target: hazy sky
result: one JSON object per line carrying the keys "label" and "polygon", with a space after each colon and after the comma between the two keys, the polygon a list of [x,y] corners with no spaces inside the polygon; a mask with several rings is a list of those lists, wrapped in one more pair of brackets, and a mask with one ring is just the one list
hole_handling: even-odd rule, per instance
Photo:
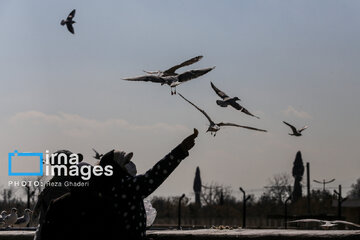
{"label": "hazy sky", "polygon": [[[153,195],[190,195],[196,166],[200,167],[203,182],[231,185],[237,197],[239,185],[248,190],[260,189],[268,184],[268,179],[279,172],[291,172],[296,152],[301,150],[304,162],[311,163],[311,179],[336,179],[332,187],[342,184],[345,192],[360,175],[360,130],[359,126],[360,77],[360,1],[288,1],[208,1],[98,1],[0,0],[0,70],[0,118],[1,186],[7,186],[7,153],[16,149],[23,152],[43,152],[66,148],[84,154],[87,162],[94,163],[91,147],[103,153],[115,148],[135,152],[134,159],[140,173],[148,169],[191,133],[194,126],[201,132],[189,156]],[[162,70],[198,55],[204,55],[203,59],[190,68],[217,67],[213,71],[202,77],[179,86],[177,90],[206,111],[216,121],[227,121],[267,129],[268,133],[255,132],[238,128],[223,128],[215,138],[205,133],[208,121],[201,113],[177,96],[171,96],[169,87],[152,83],[128,82],[120,78],[141,75],[143,70]],[[261,119],[252,118],[231,108],[219,108],[215,102],[218,98],[210,86],[210,81],[228,94],[242,99],[241,103]],[[59,23],[72,9],[76,9],[75,36]],[[288,136],[289,128],[283,124],[283,119],[299,127],[310,125],[301,138]]]}

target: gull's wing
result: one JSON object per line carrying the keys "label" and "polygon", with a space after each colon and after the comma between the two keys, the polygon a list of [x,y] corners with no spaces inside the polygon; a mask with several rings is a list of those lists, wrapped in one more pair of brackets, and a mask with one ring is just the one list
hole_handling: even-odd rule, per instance
{"label": "gull's wing", "polygon": [[236,109],[241,111],[246,114],[254,117],[260,119],[258,116],[254,115],[248,111],[248,110],[237,103],[235,102],[236,103],[231,103],[231,107],[232,106]]}
{"label": "gull's wing", "polygon": [[227,95],[222,91],[217,88],[211,81],[210,84],[211,82],[211,86],[215,92],[218,96],[225,100],[225,98],[228,98],[228,95]]}
{"label": "gull's wing", "polygon": [[334,220],[336,221],[331,221],[331,223],[335,224],[339,224],[350,225],[355,227],[360,228],[360,225],[350,222],[346,221],[338,220]]}
{"label": "gull's wing", "polygon": [[144,70],[142,71],[148,74],[159,74],[159,71],[148,71]]}
{"label": "gull's wing", "polygon": [[322,184],[324,183],[316,180],[312,180],[315,182],[321,184]]}
{"label": "gull's wing", "polygon": [[244,114],[245,113],[247,114],[247,112],[245,112],[245,111],[247,111],[244,107],[239,104],[236,102],[232,102],[229,104],[237,110],[243,111],[244,109]]}
{"label": "gull's wing", "polygon": [[27,222],[26,221],[26,220],[24,216],[17,218],[16,222],[14,223],[15,225],[23,223]]}
{"label": "gull's wing", "polygon": [[231,102],[230,105],[235,108],[235,109],[240,111],[246,114],[254,117],[259,119],[261,118],[257,116],[252,114],[253,113],[251,113],[245,108],[236,102]]}
{"label": "gull's wing", "polygon": [[288,123],[284,121],[282,122],[287,125],[292,129],[293,133],[296,133],[297,131],[297,129],[295,127]]}
{"label": "gull's wing", "polygon": [[72,32],[70,33],[74,34],[74,29],[71,23],[67,23],[66,25],[68,30],[70,31],[68,32]]}
{"label": "gull's wing", "polygon": [[297,131],[301,133],[302,131],[308,128],[308,126],[304,126],[304,127]]}
{"label": "gull's wing", "polygon": [[222,122],[217,124],[219,126],[232,126],[244,128],[257,131],[266,132],[268,131],[266,130],[260,129],[252,127],[240,125],[232,123],[225,123]]}
{"label": "gull's wing", "polygon": [[67,20],[72,20],[74,17],[76,12],[75,8],[74,11],[73,9],[69,15],[68,14]]}
{"label": "gull's wing", "polygon": [[289,221],[289,223],[311,223],[309,222],[319,223],[321,224],[325,222],[323,220],[313,219],[301,219],[299,220]]}
{"label": "gull's wing", "polygon": [[178,75],[178,81],[181,82],[185,82],[201,76],[209,72],[215,68],[216,67],[211,67],[213,68],[208,68],[196,70],[192,70],[184,72],[184,73]]}
{"label": "gull's wing", "polygon": [[210,123],[210,124],[214,124],[214,123],[205,111],[201,109],[191,102],[184,97],[179,93],[178,93],[183,99],[192,105],[202,113],[203,113]]}
{"label": "gull's wing", "polygon": [[95,153],[94,159],[95,158],[96,159],[100,159],[100,155],[93,147],[92,149]]}
{"label": "gull's wing", "polygon": [[99,154],[93,147],[92,149],[95,153],[96,155],[100,155]]}
{"label": "gull's wing", "polygon": [[163,72],[164,75],[169,76],[176,75],[175,72],[178,69],[182,67],[184,67],[192,64],[196,62],[197,62],[203,58],[203,56],[197,56],[195,57],[190,59],[181,63],[181,64],[176,65],[168,69]]}
{"label": "gull's wing", "polygon": [[162,77],[151,75],[145,75],[143,76],[136,77],[130,78],[123,78],[123,80],[132,81],[141,81],[150,82],[161,83],[165,83],[165,81]]}

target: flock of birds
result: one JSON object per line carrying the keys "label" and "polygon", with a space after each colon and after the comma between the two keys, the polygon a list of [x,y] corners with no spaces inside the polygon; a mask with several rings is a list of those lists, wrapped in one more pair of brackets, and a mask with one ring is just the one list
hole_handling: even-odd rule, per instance
{"label": "flock of birds", "polygon": [[12,208],[10,214],[6,214],[8,213],[6,211],[2,211],[0,217],[0,227],[6,228],[11,227],[16,227],[18,228],[25,227],[29,224],[31,217],[31,213],[33,212],[29,209],[25,209],[24,211],[24,215],[20,217],[18,217],[16,208]]}
{"label": "flock of birds", "polygon": [[[216,67],[212,67],[201,69],[191,70],[180,73],[175,72],[180,68],[191,65],[201,60],[204,56],[196,56],[179,64],[162,71],[161,70],[155,71],[143,71],[147,74],[141,76],[126,78],[122,80],[160,83],[162,85],[168,85],[171,91],[171,95],[176,95],[176,87],[184,83],[204,75],[213,70]],[[215,137],[218,130],[219,131],[221,127],[226,126],[238,127],[261,132],[267,132],[267,130],[256,128],[254,127],[241,125],[233,123],[227,123],[223,122],[215,123],[205,111],[179,93],[180,97],[196,108],[198,110],[206,117],[209,122],[209,126],[206,132],[210,132]],[[259,119],[259,117],[254,115],[244,107],[240,105],[237,101],[242,101],[237,97],[230,97],[218,88],[210,81],[212,88],[215,92],[222,100],[217,100],[216,103],[221,107],[226,107],[230,106],[248,115]],[[75,23],[74,19],[76,11],[74,8],[66,18],[60,21],[62,26],[66,25],[69,32],[73,34],[75,33],[73,25]],[[298,129],[292,125],[284,121],[283,123],[289,126],[293,132],[288,135],[295,136],[302,136],[301,132],[305,130],[308,126]],[[96,156],[97,160],[100,156]]]}
{"label": "flock of birds", "polygon": [[[186,61],[172,67],[164,71],[143,71],[147,74],[141,76],[129,78],[125,78],[122,80],[133,81],[139,81],[159,83],[162,85],[166,84],[170,86],[171,90],[171,95],[176,95],[176,86],[177,86],[183,83],[199,77],[209,72],[216,67],[194,70],[190,70],[180,74],[175,71],[182,67],[188,66],[197,62],[203,58],[203,56],[197,56]],[[259,119],[259,117],[253,114],[248,110],[244,107],[240,105],[237,101],[242,101],[237,96],[233,97],[229,97],[226,93],[218,88],[211,82],[210,83],[212,88],[215,92],[222,100],[217,100],[216,102],[218,106],[222,107],[226,107],[230,106],[248,115]],[[256,131],[267,132],[267,130],[257,128],[248,126],[241,125],[233,123],[225,123],[223,122],[215,123],[205,111],[179,93],[179,96],[198,110],[206,117],[209,122],[209,126],[206,132],[210,132],[214,136],[216,136],[216,132],[220,130],[221,127],[226,126],[240,127]],[[296,136],[302,136],[301,132],[307,128],[307,125],[300,129],[298,129],[292,125],[284,121],[282,122],[287,125],[292,129],[292,133],[289,133],[289,135]]]}

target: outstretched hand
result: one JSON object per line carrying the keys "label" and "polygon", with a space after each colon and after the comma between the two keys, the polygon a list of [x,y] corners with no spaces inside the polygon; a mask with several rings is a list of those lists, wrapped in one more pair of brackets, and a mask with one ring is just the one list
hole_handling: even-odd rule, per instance
{"label": "outstretched hand", "polygon": [[182,150],[187,152],[188,151],[195,145],[195,139],[198,135],[198,131],[195,127],[194,129],[194,133],[189,136],[186,138],[181,142],[180,147]]}
{"label": "outstretched hand", "polygon": [[123,167],[128,163],[129,163],[132,157],[133,157],[133,153],[132,152],[128,153],[127,153],[123,151],[114,151],[114,161],[118,163],[121,167]]}

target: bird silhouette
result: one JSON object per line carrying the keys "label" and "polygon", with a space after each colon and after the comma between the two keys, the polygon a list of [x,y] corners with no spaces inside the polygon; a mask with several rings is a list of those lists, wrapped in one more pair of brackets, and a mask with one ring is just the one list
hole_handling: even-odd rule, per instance
{"label": "bird silhouette", "polygon": [[217,95],[223,99],[224,100],[217,100],[216,102],[219,106],[224,107],[231,106],[237,110],[238,110],[246,114],[254,117],[259,119],[259,117],[254,115],[251,113],[245,108],[236,102],[237,101],[242,101],[237,97],[230,97],[225,93],[219,89],[211,82],[211,86]]}
{"label": "bird silhouette", "polygon": [[100,160],[103,155],[104,154],[100,154],[93,148],[91,149],[95,152],[95,156],[92,157],[99,160]]}
{"label": "bird silhouette", "polygon": [[289,135],[294,136],[302,136],[301,132],[305,130],[305,129],[309,127],[307,126],[302,127],[304,128],[298,129],[297,129],[292,125],[284,121],[282,122],[287,125],[291,128],[293,133],[289,133]]}
{"label": "bird silhouette", "polygon": [[179,93],[180,97],[181,97],[186,101],[192,105],[198,110],[207,118],[209,122],[209,126],[206,132],[210,132],[214,137],[216,136],[216,132],[219,131],[222,126],[231,126],[244,128],[257,131],[267,132],[267,130],[260,129],[252,127],[240,125],[232,123],[225,123],[221,122],[219,123],[215,123],[204,110],[201,109],[193,103],[187,99]]}
{"label": "bird silhouette", "polygon": [[68,30],[73,34],[75,33],[74,31],[73,24],[76,23],[73,19],[75,15],[76,10],[75,9],[71,11],[71,12],[68,16],[66,20],[63,19],[61,22],[62,27],[63,26],[66,25]]}
{"label": "bird silhouette", "polygon": [[[190,70],[183,73],[171,76],[146,75],[132,78],[123,78],[123,80],[132,81],[141,81],[159,83],[162,85],[166,84],[170,86],[171,90],[171,95],[176,94],[176,86],[188,81],[199,77],[209,72],[215,68],[216,67],[211,67],[213,68],[209,68],[194,70]],[[173,90],[174,87],[174,92]]]}

